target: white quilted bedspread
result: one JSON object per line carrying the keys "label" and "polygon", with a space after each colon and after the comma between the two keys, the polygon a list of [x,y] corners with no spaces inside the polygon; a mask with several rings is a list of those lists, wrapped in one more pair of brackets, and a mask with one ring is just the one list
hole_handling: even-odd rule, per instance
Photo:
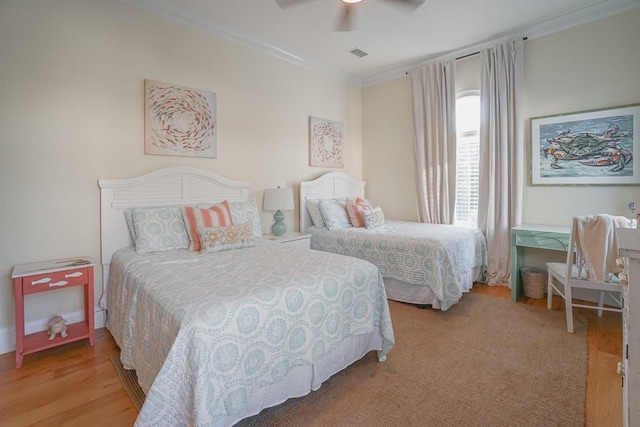
{"label": "white quilted bedspread", "polygon": [[208,254],[179,250],[140,255],[130,248],[120,250],[113,256],[107,299],[109,329],[121,349],[121,359],[125,368],[136,370],[141,387],[148,395],[138,418],[138,425],[215,425],[218,418],[240,411],[252,392],[279,381],[293,368],[314,363],[339,345],[346,337],[369,333],[378,327],[382,332],[382,347],[378,353],[381,358],[394,346],[393,329],[381,275],[377,268],[363,260],[276,244],[261,244],[254,248]]}
{"label": "white quilted bedspread", "polygon": [[387,220],[383,226],[373,229],[351,227],[331,230],[324,228],[312,228],[311,248],[318,250],[355,257],[369,261],[377,266],[385,278],[391,278],[418,285],[429,286],[440,302],[440,309],[446,310],[461,299],[462,293],[462,282],[474,268],[487,265],[487,252],[485,238],[478,229],[454,226]]}

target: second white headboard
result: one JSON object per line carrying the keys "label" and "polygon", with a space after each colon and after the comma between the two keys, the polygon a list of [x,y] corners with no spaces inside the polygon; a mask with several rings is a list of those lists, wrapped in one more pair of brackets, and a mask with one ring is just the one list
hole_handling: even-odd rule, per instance
{"label": "second white headboard", "polygon": [[340,198],[347,197],[351,198],[360,197],[364,197],[366,182],[357,180],[346,174],[341,172],[329,172],[311,181],[300,181],[299,195],[300,231],[304,233],[313,224],[306,208],[306,200],[310,199],[331,198]]}

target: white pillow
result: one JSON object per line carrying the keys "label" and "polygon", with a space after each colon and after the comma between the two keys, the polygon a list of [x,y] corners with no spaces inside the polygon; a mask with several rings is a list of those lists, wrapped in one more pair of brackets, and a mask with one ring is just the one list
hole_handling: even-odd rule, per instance
{"label": "white pillow", "polygon": [[320,202],[320,210],[325,226],[331,230],[342,228],[352,227],[345,208],[337,199],[322,199]]}
{"label": "white pillow", "polygon": [[249,201],[232,202],[228,202],[231,213],[233,224],[239,224],[251,221],[253,230],[253,236],[257,238],[262,236],[260,217],[260,213],[254,199]]}
{"label": "white pillow", "polygon": [[189,246],[189,239],[185,225],[178,207],[163,207],[159,208],[139,209],[133,209],[132,214],[136,238],[135,238],[136,253],[144,253],[177,249],[187,249]]}

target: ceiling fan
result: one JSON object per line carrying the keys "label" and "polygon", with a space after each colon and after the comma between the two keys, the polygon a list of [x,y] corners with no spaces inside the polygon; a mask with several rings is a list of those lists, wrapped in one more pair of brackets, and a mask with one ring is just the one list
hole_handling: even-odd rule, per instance
{"label": "ceiling fan", "polygon": [[[364,0],[341,0],[343,4],[340,19],[335,29],[338,31],[350,31],[355,28],[354,19],[354,12],[356,4],[361,2]],[[403,8],[406,10],[413,11],[425,2],[425,0],[383,0],[386,2]],[[284,9],[311,1],[313,0],[275,0],[276,4],[281,8]]]}

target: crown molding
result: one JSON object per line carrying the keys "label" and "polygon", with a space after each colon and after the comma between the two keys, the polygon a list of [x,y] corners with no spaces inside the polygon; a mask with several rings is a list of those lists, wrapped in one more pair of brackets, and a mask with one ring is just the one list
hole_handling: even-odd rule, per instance
{"label": "crown molding", "polygon": [[215,22],[206,22],[199,17],[190,15],[186,13],[180,8],[175,7],[172,3],[168,2],[160,1],[151,2],[146,0],[119,0],[122,2],[156,14],[185,25],[214,35],[258,50],[280,59],[311,70],[319,72],[334,78],[356,86],[361,86],[361,79],[337,70],[333,68],[309,61],[294,54],[270,44],[263,42],[233,31]]}
{"label": "crown molding", "polygon": [[362,79],[362,86],[365,87],[385,82],[406,75],[407,71],[435,60],[442,60],[452,57],[459,57],[467,55],[507,37],[525,37],[529,40],[552,34],[580,25],[618,14],[635,8],[640,7],[640,0],[604,0],[599,3],[585,7],[577,11],[554,17],[531,26],[523,27],[515,30],[508,34],[497,35],[493,40],[484,41],[458,49],[454,51],[443,52],[416,60],[403,63],[366,77]]}

